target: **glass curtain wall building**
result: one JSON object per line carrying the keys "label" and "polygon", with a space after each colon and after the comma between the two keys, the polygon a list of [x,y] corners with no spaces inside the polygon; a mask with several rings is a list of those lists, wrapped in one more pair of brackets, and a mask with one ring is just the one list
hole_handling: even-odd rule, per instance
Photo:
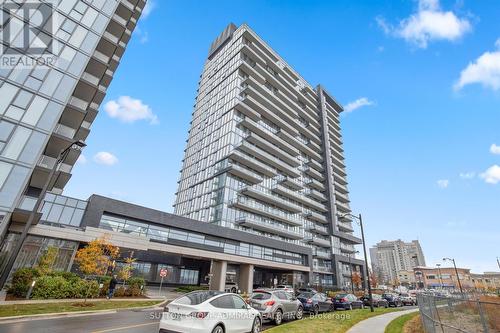
{"label": "glass curtain wall building", "polygon": [[[3,27],[0,54],[0,171],[0,239],[2,239],[11,223],[26,223],[26,214],[21,213],[31,211],[45,183],[49,181],[49,191],[60,194],[70,178],[72,168],[81,153],[72,150],[60,166],[52,179],[47,178],[61,151],[73,142],[86,139],[96,115],[145,4],[145,0],[75,0],[29,1],[2,1],[0,13]],[[26,13],[33,13],[39,18],[33,21]],[[26,30],[31,34],[29,40],[23,40]],[[13,58],[22,60],[18,63],[5,61]],[[38,62],[34,59],[52,59],[53,61]]]}
{"label": "glass curtain wall building", "polygon": [[314,285],[345,287],[347,283],[344,276],[350,261],[359,267],[363,265],[361,260],[348,258],[355,253],[354,245],[362,242],[354,235],[350,219],[336,217],[350,211],[339,115],[343,108],[320,86],[312,87],[246,25],[237,27],[231,23],[212,44],[200,80],[174,208],[176,214],[204,222],[241,230],[292,243],[310,246],[313,251],[313,272],[310,283]]}

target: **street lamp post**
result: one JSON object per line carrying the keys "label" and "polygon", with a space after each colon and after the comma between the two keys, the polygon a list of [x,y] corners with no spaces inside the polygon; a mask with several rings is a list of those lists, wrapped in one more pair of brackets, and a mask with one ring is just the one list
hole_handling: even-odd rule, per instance
{"label": "street lamp post", "polygon": [[443,283],[442,279],[441,272],[440,268],[441,264],[436,264],[438,271],[438,275],[440,284],[440,288],[442,291],[443,287]]}
{"label": "street lamp post", "polygon": [[30,213],[24,228],[13,250],[8,256],[7,263],[0,278],[0,290],[4,287],[6,282],[15,262],[17,255],[21,250],[29,230],[33,223],[36,215],[40,208],[53,177],[60,165],[61,165],[72,149],[83,149],[86,145],[83,141],[79,140],[74,142],[60,152],[56,161],[51,169],[48,177],[37,199],[33,208]]}
{"label": "street lamp post", "polygon": [[370,302],[370,308],[371,312],[374,312],[373,301],[370,279],[368,267],[368,262],[364,232],[362,219],[362,215],[360,213],[358,216],[348,213],[346,214],[336,216],[340,219],[349,216],[358,221],[358,222],[360,226],[362,239],[363,248],[365,263],[366,279],[366,283],[368,287],[368,290]]}
{"label": "street lamp post", "polygon": [[455,259],[453,258],[443,258],[443,261],[449,261],[453,262],[454,269],[456,274],[457,280],[461,294],[463,295],[463,291],[459,275],[456,265]]}

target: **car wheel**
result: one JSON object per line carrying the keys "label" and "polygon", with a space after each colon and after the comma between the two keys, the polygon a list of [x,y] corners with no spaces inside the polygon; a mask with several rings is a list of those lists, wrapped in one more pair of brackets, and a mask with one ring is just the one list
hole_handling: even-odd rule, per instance
{"label": "car wheel", "polygon": [[260,333],[261,331],[261,321],[257,316],[254,320],[251,333]]}
{"label": "car wheel", "polygon": [[212,333],[224,333],[224,329],[221,325],[217,325],[212,331]]}
{"label": "car wheel", "polygon": [[281,310],[277,310],[274,316],[274,319],[275,325],[279,325],[281,324],[283,319],[283,315]]}
{"label": "car wheel", "polygon": [[237,291],[238,290],[234,287],[231,288],[231,293],[236,293]]}
{"label": "car wheel", "polygon": [[313,311],[314,315],[318,315],[319,313],[319,307],[317,304],[315,307],[314,305],[314,310]]}
{"label": "car wheel", "polygon": [[303,307],[301,306],[299,306],[295,314],[295,319],[297,320],[301,320],[303,317]]}

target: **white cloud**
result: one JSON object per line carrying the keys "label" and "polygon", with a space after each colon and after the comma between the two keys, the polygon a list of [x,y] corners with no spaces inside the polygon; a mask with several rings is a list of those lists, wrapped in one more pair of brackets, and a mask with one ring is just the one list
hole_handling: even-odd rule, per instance
{"label": "white cloud", "polygon": [[140,43],[143,44],[147,43],[149,40],[149,35],[148,31],[144,30],[143,31],[140,27],[136,27],[134,31],[134,34],[136,34],[138,38]]}
{"label": "white cloud", "polygon": [[459,174],[460,178],[465,179],[473,179],[476,175],[476,173],[474,172],[464,172]]}
{"label": "white cloud", "polygon": [[479,176],[487,183],[494,184],[496,184],[500,182],[500,166],[496,165],[494,165],[489,168],[483,173]]}
{"label": "white cloud", "polygon": [[114,155],[108,152],[98,152],[93,158],[96,163],[106,165],[111,166],[117,163],[118,163],[118,158]]}
{"label": "white cloud", "polygon": [[419,0],[417,12],[402,20],[395,26],[390,25],[381,17],[376,18],[377,23],[386,34],[401,38],[414,45],[421,48],[426,48],[431,41],[443,40],[454,41],[459,39],[465,34],[471,30],[472,26],[468,19],[459,17],[451,11],[445,11],[441,9],[439,0]]}
{"label": "white cloud", "polygon": [[115,100],[111,100],[105,104],[104,109],[109,116],[120,120],[127,123],[132,123],[139,120],[146,120],[150,122],[150,124],[158,124],[158,117],[152,112],[151,108],[147,105],[142,103],[142,101],[138,99],[134,99],[129,96],[122,96]]}
{"label": "white cloud", "polygon": [[141,16],[142,19],[144,19],[148,17],[156,6],[156,2],[152,0],[148,0],[146,3],[146,4],[143,9]]}
{"label": "white cloud", "polygon": [[86,164],[87,162],[87,158],[82,154],[81,153],[76,162],[76,163],[81,164]]}
{"label": "white cloud", "polygon": [[441,179],[443,180],[438,180],[437,183],[438,187],[444,189],[448,187],[449,185],[449,180],[445,179]]}
{"label": "white cloud", "polygon": [[363,97],[347,104],[344,108],[345,112],[351,112],[355,110],[364,106],[370,106],[375,104],[374,102],[365,97]]}
{"label": "white cloud", "polygon": [[493,154],[500,155],[500,146],[496,145],[497,144],[492,144],[490,147],[490,152]]}
{"label": "white cloud", "polygon": [[459,80],[454,85],[455,90],[459,90],[469,84],[480,84],[487,88],[490,88],[494,90],[500,90],[500,38],[495,42],[496,51],[483,53],[482,55],[473,62],[469,63],[465,69],[461,71]]}

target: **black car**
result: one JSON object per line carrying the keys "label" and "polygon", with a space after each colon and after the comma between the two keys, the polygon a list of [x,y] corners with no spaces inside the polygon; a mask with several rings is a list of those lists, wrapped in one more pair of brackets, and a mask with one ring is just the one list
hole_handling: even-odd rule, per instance
{"label": "black car", "polygon": [[312,313],[316,315],[320,312],[325,312],[333,310],[333,305],[332,300],[323,293],[304,292],[298,295],[297,299],[302,303],[304,312]]}
{"label": "black car", "polygon": [[403,305],[402,299],[397,295],[395,294],[384,294],[383,293],[382,298],[386,299],[390,308],[392,306],[397,307],[402,307]]}
{"label": "black car", "polygon": [[[387,300],[383,298],[382,297],[381,295],[377,294],[372,294],[373,302],[373,306],[376,307],[381,307],[388,308],[389,306],[389,304]],[[360,298],[360,299],[363,303],[366,306],[370,306],[370,300],[369,295],[366,295]]]}
{"label": "black car", "polygon": [[359,300],[358,299],[355,295],[351,294],[347,294],[343,293],[345,294],[337,294],[333,299],[334,309],[336,310],[338,309],[351,310],[355,308],[361,309],[365,307],[364,306],[363,301]]}
{"label": "black car", "polygon": [[314,288],[306,287],[300,287],[302,288],[298,288],[296,294],[297,295],[304,293],[317,293],[317,292]]}

